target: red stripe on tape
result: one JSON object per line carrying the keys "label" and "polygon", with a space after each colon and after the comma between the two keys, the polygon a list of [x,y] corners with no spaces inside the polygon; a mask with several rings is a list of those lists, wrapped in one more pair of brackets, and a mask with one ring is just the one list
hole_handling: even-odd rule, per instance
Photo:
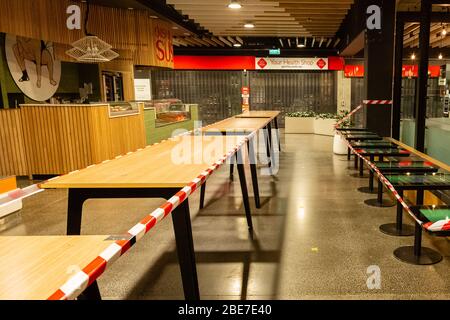
{"label": "red stripe on tape", "polygon": [[186,199],[187,195],[184,191],[178,191],[180,192],[176,193],[176,196],[178,196],[180,200],[179,199],[180,203],[184,201]]}
{"label": "red stripe on tape", "polygon": [[173,204],[169,202],[165,202],[167,203],[163,204],[160,208],[164,210],[165,216],[166,216],[172,211],[173,205]]}
{"label": "red stripe on tape", "polygon": [[107,262],[106,261],[106,260],[99,256],[98,256],[90,263],[84,268],[83,267],[83,272],[85,272],[89,277],[88,287],[90,285],[105,271]]}
{"label": "red stripe on tape", "polygon": [[66,298],[65,294],[64,293],[64,292],[59,289],[57,291],[50,296],[47,300],[65,300]]}
{"label": "red stripe on tape", "polygon": [[146,233],[152,228],[156,225],[157,221],[158,220],[154,217],[149,215],[140,222],[141,224],[145,225],[146,229]]}
{"label": "red stripe on tape", "polygon": [[129,250],[131,246],[131,242],[128,240],[119,240],[115,242],[117,243],[115,244],[119,245],[122,249],[121,250],[121,255],[122,255]]}

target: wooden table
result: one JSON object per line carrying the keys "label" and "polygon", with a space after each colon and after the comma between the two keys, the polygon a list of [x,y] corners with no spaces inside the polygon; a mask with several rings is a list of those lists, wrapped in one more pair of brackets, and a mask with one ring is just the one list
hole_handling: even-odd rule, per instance
{"label": "wooden table", "polygon": [[96,236],[6,236],[0,237],[0,300],[43,300],[48,298],[64,284],[79,270],[84,268],[109,246],[115,242],[107,236]]}
{"label": "wooden table", "polygon": [[[83,202],[93,198],[163,198],[168,199],[182,188],[190,183],[202,173],[236,146],[244,137],[232,136],[220,136],[186,135],[148,147],[144,149],[108,162],[89,167],[74,173],[56,178],[41,185],[44,189],[68,189],[68,212],[67,235],[80,235]],[[177,249],[184,289],[186,299],[199,299],[199,295],[188,200],[188,198],[174,210],[172,217],[175,233]],[[245,210],[249,229],[253,229],[241,148],[236,154]],[[177,155],[184,154],[182,158]]]}
{"label": "wooden table", "polygon": [[279,116],[281,112],[280,111],[272,110],[256,110],[252,111],[248,111],[234,117],[239,118],[271,118],[274,124],[275,129],[277,137],[279,150],[281,153],[281,147],[279,131],[278,122],[278,116]]}
{"label": "wooden table", "polygon": [[[272,170],[272,166],[275,162],[274,152],[273,151],[270,132],[271,128],[270,123],[273,119],[268,117],[242,118],[233,117],[218,122],[200,129],[198,131],[205,135],[216,135],[218,134],[226,136],[241,135],[246,135],[263,129],[264,137],[265,142],[269,168]],[[249,139],[247,144],[249,156],[251,173],[256,207],[261,208],[260,201],[256,163],[256,157],[254,153],[254,137]],[[203,208],[204,204],[204,197],[206,186],[206,184],[203,184],[201,189],[200,208]],[[234,163],[231,161],[230,168],[230,178],[233,178]]]}

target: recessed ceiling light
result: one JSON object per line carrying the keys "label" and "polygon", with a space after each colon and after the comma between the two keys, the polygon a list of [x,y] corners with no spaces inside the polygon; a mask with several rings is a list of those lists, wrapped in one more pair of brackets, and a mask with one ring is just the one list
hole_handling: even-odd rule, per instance
{"label": "recessed ceiling light", "polygon": [[249,28],[250,29],[255,27],[253,23],[248,23],[244,24],[244,26],[245,28]]}
{"label": "recessed ceiling light", "polygon": [[438,57],[438,59],[442,60],[443,58],[443,56],[441,52]]}
{"label": "recessed ceiling light", "polygon": [[239,47],[243,46],[239,43],[236,43],[232,45],[235,47]]}
{"label": "recessed ceiling light", "polygon": [[156,15],[152,15],[149,17],[153,19],[157,19],[160,17],[154,16]]}
{"label": "recessed ceiling light", "polygon": [[442,31],[442,35],[445,36],[446,36],[447,32],[448,31],[444,28]]}
{"label": "recessed ceiling light", "polygon": [[173,26],[172,29],[177,30],[179,28],[177,26]]}
{"label": "recessed ceiling light", "polygon": [[305,44],[298,44],[297,47],[300,48],[304,48],[305,46]]}
{"label": "recessed ceiling light", "polygon": [[238,2],[239,1],[233,0],[228,4],[228,8],[233,9],[239,9],[243,6]]}
{"label": "recessed ceiling light", "polygon": [[416,57],[414,53],[411,55],[411,59],[414,60],[415,60]]}

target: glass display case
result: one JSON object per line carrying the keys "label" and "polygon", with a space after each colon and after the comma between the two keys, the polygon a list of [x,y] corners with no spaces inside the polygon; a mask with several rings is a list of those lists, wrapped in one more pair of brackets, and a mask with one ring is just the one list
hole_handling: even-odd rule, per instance
{"label": "glass display case", "polygon": [[144,109],[154,109],[156,116],[156,127],[159,127],[179,122],[191,120],[191,112],[189,104],[184,104],[178,99],[165,99],[163,100],[155,100],[149,101],[144,103]]}
{"label": "glass display case", "polygon": [[112,102],[110,103],[109,104],[109,117],[111,118],[139,114],[140,112],[139,108],[139,104],[134,102]]}

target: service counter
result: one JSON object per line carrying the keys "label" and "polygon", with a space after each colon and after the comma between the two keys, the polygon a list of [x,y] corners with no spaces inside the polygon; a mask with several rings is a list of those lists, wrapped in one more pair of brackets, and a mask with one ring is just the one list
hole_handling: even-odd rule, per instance
{"label": "service counter", "polygon": [[145,122],[146,140],[147,144],[152,144],[171,137],[180,130],[185,130],[189,131],[194,129],[195,122],[199,120],[198,104],[185,104],[168,100],[164,101],[161,100],[157,102],[144,102],[144,114]]}
{"label": "service counter", "polygon": [[[26,167],[26,175],[58,175],[67,173],[141,148],[146,145],[143,103],[122,103],[116,104],[101,103],[97,104],[25,104],[14,110],[1,110],[0,113],[15,115],[12,122],[9,116],[4,118],[6,122],[0,124],[15,129],[9,131],[22,135],[14,144],[4,137],[4,142],[8,147],[8,152],[3,155],[2,162],[25,161],[25,164],[14,163],[9,166],[0,166],[5,168],[0,174],[5,175],[11,174],[24,175],[24,170],[14,169]],[[12,135],[9,140],[13,141]]]}

